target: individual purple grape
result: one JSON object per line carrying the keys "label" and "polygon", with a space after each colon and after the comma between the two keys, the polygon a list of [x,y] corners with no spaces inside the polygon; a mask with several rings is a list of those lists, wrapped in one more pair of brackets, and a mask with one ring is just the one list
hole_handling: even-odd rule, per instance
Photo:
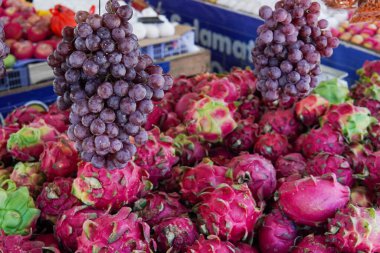
{"label": "individual purple grape", "polygon": [[152,99],[156,101],[158,101],[164,98],[164,94],[165,95],[163,90],[153,90],[153,95]]}
{"label": "individual purple grape", "polygon": [[115,42],[111,39],[105,39],[101,41],[100,46],[104,53],[110,53],[114,52],[114,51],[116,47]]}
{"label": "individual purple grape", "polygon": [[83,64],[83,70],[84,74],[90,77],[92,77],[96,75],[99,71],[99,65],[92,59],[87,59]]}
{"label": "individual purple grape", "polygon": [[100,45],[101,39],[96,35],[92,34],[88,36],[85,41],[87,49],[92,52],[96,51],[100,49]]}
{"label": "individual purple grape", "polygon": [[302,93],[306,93],[310,91],[310,84],[304,81],[305,80],[299,80],[301,81],[297,82],[296,87],[298,91]]}
{"label": "individual purple grape", "polygon": [[90,133],[88,128],[79,123],[80,124],[75,125],[74,128],[74,134],[77,139],[82,140],[90,136]]}
{"label": "individual purple grape", "polygon": [[111,30],[120,26],[121,22],[120,18],[115,14],[109,13],[107,13],[103,15],[103,22],[106,28],[111,29]]}
{"label": "individual purple grape", "polygon": [[[279,59],[274,57],[270,58],[268,63],[270,67],[277,67],[279,63]],[[281,77],[281,73],[280,71],[280,75]]]}
{"label": "individual purple grape", "polygon": [[302,60],[298,62],[297,65],[296,69],[301,75],[305,75],[309,74],[310,70],[310,65],[306,60]]}
{"label": "individual purple grape", "polygon": [[76,69],[71,68],[67,70],[65,74],[65,78],[67,82],[73,84],[71,83],[75,83],[79,81],[80,75],[80,71]]}
{"label": "individual purple grape", "polygon": [[132,136],[134,136],[138,134],[140,129],[140,127],[131,123],[127,123],[126,125],[125,123],[124,131],[125,129],[126,133]]}
{"label": "individual purple grape", "polygon": [[259,9],[259,15],[262,19],[267,20],[271,18],[273,13],[272,9],[268,6],[265,5],[263,6]]}
{"label": "individual purple grape", "polygon": [[128,93],[129,86],[127,82],[122,80],[119,80],[114,83],[113,90],[116,95],[120,97],[123,97],[127,95]]}
{"label": "individual purple grape", "polygon": [[119,162],[124,163],[128,162],[132,157],[128,150],[122,150],[117,152],[115,157]]}
{"label": "individual purple grape", "polygon": [[146,118],[140,111],[136,111],[132,113],[129,118],[129,122],[135,125],[139,126],[143,125],[146,121]]}
{"label": "individual purple grape", "polygon": [[118,9],[120,6],[119,2],[117,1],[119,0],[110,0],[112,1],[107,1],[105,8],[108,13],[115,13]]}
{"label": "individual purple grape", "polygon": [[82,143],[82,148],[84,152],[89,152],[93,153],[95,151],[94,136],[90,136],[90,137],[85,138]]}
{"label": "individual purple grape", "polygon": [[102,110],[99,116],[99,117],[103,122],[108,123],[112,123],[114,122],[116,118],[116,114],[115,114],[114,110],[113,110],[109,108],[106,108]]}
{"label": "individual purple grape", "polygon": [[309,12],[314,14],[319,12],[321,7],[319,3],[317,2],[313,2],[308,9]]}
{"label": "individual purple grape", "polygon": [[141,129],[139,133],[135,136],[134,137],[135,142],[139,145],[141,145],[145,144],[148,140],[148,135],[146,131],[142,129]]}
{"label": "individual purple grape", "polygon": [[120,6],[117,10],[116,13],[121,19],[126,21],[131,19],[133,14],[132,8],[128,5],[122,5],[124,6]]}
{"label": "individual purple grape", "polygon": [[94,120],[93,120],[90,126],[90,130],[93,135],[99,135],[103,134],[106,130],[106,126],[104,122],[100,119],[98,118]]}
{"label": "individual purple grape", "polygon": [[293,84],[298,82],[299,81],[301,77],[299,73],[296,71],[291,71],[287,76],[287,78],[288,82],[293,83]]}
{"label": "individual purple grape", "polygon": [[98,96],[103,99],[107,99],[111,97],[113,93],[113,85],[109,82],[105,82],[98,86],[97,92]]}
{"label": "individual purple grape", "polygon": [[324,29],[328,28],[328,21],[324,19],[322,19],[318,21],[318,26],[320,29]]}
{"label": "individual purple grape", "polygon": [[107,135],[111,138],[114,138],[118,136],[119,134],[119,126],[118,128],[117,124],[113,123],[108,123],[106,126],[106,131]]}
{"label": "individual purple grape", "polygon": [[138,110],[144,114],[148,114],[152,112],[154,108],[154,105],[152,101],[150,100],[143,100],[139,102],[138,106]]}
{"label": "individual purple grape", "polygon": [[135,79],[137,74],[136,71],[132,68],[128,68],[130,69],[126,69],[126,73],[124,77],[124,80],[129,81],[129,82],[134,80]]}
{"label": "individual purple grape", "polygon": [[273,41],[276,43],[282,44],[283,43],[286,41],[286,37],[284,33],[283,33],[279,30],[275,30],[274,32]]}
{"label": "individual purple grape", "polygon": [[126,34],[123,28],[117,27],[118,28],[114,28],[111,33],[112,38],[116,41],[117,41],[121,39],[125,38]]}
{"label": "individual purple grape", "polygon": [[103,40],[112,38],[111,37],[111,32],[108,28],[104,27],[100,27],[96,32],[97,36],[98,36]]}
{"label": "individual purple grape", "polygon": [[78,68],[82,67],[82,66],[84,62],[87,58],[86,54],[84,52],[80,51],[75,51],[68,57],[70,66],[74,68]]}
{"label": "individual purple grape", "polygon": [[295,26],[292,24],[288,24],[284,26],[283,26],[281,30],[284,35],[287,35],[294,34],[296,30]]}
{"label": "individual purple grape", "polygon": [[115,64],[111,66],[111,72],[112,76],[116,78],[120,78],[124,76],[125,76],[126,72],[126,69],[124,65],[122,64]]}
{"label": "individual purple grape", "polygon": [[129,115],[135,111],[136,111],[136,103],[129,97],[125,97],[127,98],[123,98],[120,103],[120,111],[125,114]]}
{"label": "individual purple grape", "polygon": [[115,96],[111,96],[108,100],[107,98],[107,105],[108,107],[113,109],[114,110],[118,110],[119,108],[120,103],[121,99],[119,96],[113,95]]}
{"label": "individual purple grape", "polygon": [[[149,78],[148,82],[149,86],[153,89],[162,89],[164,87],[165,81],[164,77],[161,75],[157,74],[153,74],[149,76]],[[145,95],[144,96],[145,98]]]}
{"label": "individual purple grape", "polygon": [[103,99],[99,96],[98,95],[94,95],[89,99],[88,104],[89,111],[93,113],[100,113],[104,107],[104,103]]}
{"label": "individual purple grape", "polygon": [[281,71],[285,73],[289,73],[293,70],[293,66],[292,63],[287,60],[285,60],[281,62],[280,67]]}
{"label": "individual purple grape", "polygon": [[122,54],[117,52],[112,52],[112,53],[108,55],[108,62],[112,64],[117,64],[121,63],[122,58]]}
{"label": "individual purple grape", "polygon": [[93,33],[93,30],[89,24],[85,23],[81,23],[77,25],[78,32],[78,36],[82,38],[86,38]]}
{"label": "individual purple grape", "polygon": [[119,110],[117,111],[116,112],[116,120],[119,125],[123,125],[123,124],[127,123],[128,119],[126,114]]}
{"label": "individual purple grape", "polygon": [[91,163],[95,166],[93,167],[99,168],[103,168],[105,166],[106,162],[105,158],[103,156],[95,155],[94,155],[91,160]]}
{"label": "individual purple grape", "polygon": [[268,43],[272,42],[274,37],[274,35],[272,31],[270,30],[266,30],[268,31],[265,31],[259,35],[259,39],[263,41],[263,42],[267,44]]}
{"label": "individual purple grape", "polygon": [[83,126],[87,127],[91,127],[90,126],[93,120],[95,120],[97,117],[97,115],[93,114],[88,114],[86,115],[81,118],[81,122]]}
{"label": "individual purple grape", "polygon": [[287,14],[288,14],[286,10],[281,8],[276,9],[273,13],[273,19],[277,22],[282,22],[286,20],[287,16]]}
{"label": "individual purple grape", "polygon": [[339,39],[335,37],[330,37],[332,38],[328,38],[328,46],[332,48],[335,48],[339,46]]}
{"label": "individual purple grape", "polygon": [[293,49],[289,51],[289,53],[288,58],[291,63],[296,63],[300,61],[302,59],[303,55],[301,51],[302,50],[295,49]]}
{"label": "individual purple grape", "polygon": [[80,100],[78,101],[72,105],[72,111],[82,117],[83,116],[89,113],[89,108],[86,100]]}
{"label": "individual purple grape", "polygon": [[266,90],[271,91],[277,90],[279,85],[277,80],[273,80],[270,79],[266,80],[265,85],[266,86]]}
{"label": "individual purple grape", "polygon": [[280,78],[281,76],[281,72],[280,68],[276,67],[270,67],[269,70],[268,74],[269,78],[273,79],[271,80],[276,80]]}
{"label": "individual purple grape", "polygon": [[118,43],[118,49],[121,53],[126,54],[127,54],[133,51],[137,46],[137,41],[131,37],[130,36],[119,40]]}
{"label": "individual purple grape", "polygon": [[128,93],[129,97],[136,101],[140,101],[144,99],[146,95],[146,90],[142,85],[138,84],[136,85],[135,85],[131,88],[130,88]]}
{"label": "individual purple grape", "polygon": [[111,153],[115,153],[119,151],[123,148],[123,145],[121,141],[117,139],[112,139],[111,142],[110,146],[111,150]]}

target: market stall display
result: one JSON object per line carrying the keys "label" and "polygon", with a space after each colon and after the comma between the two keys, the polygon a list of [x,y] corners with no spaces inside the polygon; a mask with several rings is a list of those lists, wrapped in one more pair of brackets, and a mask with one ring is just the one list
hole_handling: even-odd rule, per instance
{"label": "market stall display", "polygon": [[[264,5],[258,13],[266,22],[260,24],[255,48],[245,48],[244,53],[251,55],[254,68],[234,66],[231,70],[217,73],[209,72],[204,64],[207,50],[197,50],[171,55],[170,76],[157,61],[146,54],[148,43],[156,56],[156,49],[173,52],[176,44],[195,49],[192,38],[205,39],[205,30],[193,31],[186,26],[177,25],[171,38],[154,38],[139,40],[132,30],[133,8],[128,4],[120,4],[118,0],[107,0],[103,14],[85,10],[76,11],[74,17],[75,25],[62,28],[62,38],[47,60],[55,76],[55,82],[0,92],[0,113],[4,103],[13,109],[0,118],[0,252],[109,253],[155,252],[190,253],[201,252],[294,253],[311,252],[346,253],[380,253],[379,231],[380,221],[380,60],[366,60],[356,71],[356,80],[346,79],[344,73],[322,65],[321,58],[339,53],[338,41],[329,30],[327,20],[318,20],[319,4],[310,0],[279,0],[273,8]],[[48,105],[38,101],[25,102],[25,96],[33,100],[37,93]],[[140,11],[148,6],[139,0],[134,7]],[[290,84],[297,90],[297,94],[288,94]],[[197,6],[213,6],[197,0]],[[156,46],[170,45],[169,49]]]}

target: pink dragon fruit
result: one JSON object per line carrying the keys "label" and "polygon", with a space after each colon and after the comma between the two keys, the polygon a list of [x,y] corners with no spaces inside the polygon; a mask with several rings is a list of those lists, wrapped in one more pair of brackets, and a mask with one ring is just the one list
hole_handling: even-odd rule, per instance
{"label": "pink dragon fruit", "polygon": [[179,76],[179,77],[175,79],[173,83],[173,87],[169,91],[173,94],[173,98],[177,101],[185,94],[186,94],[190,93],[194,85],[193,80],[190,79],[185,76]]}
{"label": "pink dragon fruit", "polygon": [[69,119],[63,114],[53,114],[47,113],[49,114],[46,114],[41,117],[44,122],[49,125],[54,127],[57,131],[61,133],[65,133],[67,131],[69,124]]}
{"label": "pink dragon fruit", "polygon": [[364,145],[356,143],[347,147],[345,153],[343,154],[349,162],[351,166],[355,173],[360,174],[364,174],[365,164],[369,154],[372,153],[372,152],[367,145]]}
{"label": "pink dragon fruit", "polygon": [[323,236],[310,234],[304,238],[302,240],[298,245],[293,248],[292,253],[303,253],[307,252],[318,253],[336,253],[338,252],[335,248],[331,246],[326,242],[326,238]]}
{"label": "pink dragon fruit", "polygon": [[224,166],[235,156],[225,147],[214,147],[209,150],[209,157],[212,162],[216,164],[214,165]]}
{"label": "pink dragon fruit", "polygon": [[165,135],[170,137],[174,139],[175,138],[179,135],[182,134],[186,134],[187,136],[186,126],[183,124],[181,124],[173,128],[169,129],[165,133]]}
{"label": "pink dragon fruit", "polygon": [[38,160],[40,155],[43,151],[43,146],[45,142],[52,141],[56,140],[58,133],[53,127],[48,125],[42,121],[38,121],[25,126],[15,133],[11,134],[7,144],[7,149],[15,159],[22,161],[31,161]]}
{"label": "pink dragon fruit", "polygon": [[77,238],[81,235],[83,230],[82,226],[84,222],[90,220],[94,220],[100,216],[104,215],[104,211],[98,210],[84,205],[82,206],[75,206],[69,209],[65,210],[59,218],[55,226],[55,235],[61,244],[66,250],[74,252],[76,251],[78,246],[77,242]]}
{"label": "pink dragon fruit", "polygon": [[250,151],[256,141],[257,137],[259,134],[259,126],[254,123],[254,118],[246,118],[248,119],[243,119],[238,122],[237,128],[232,132],[224,138],[224,145],[232,151],[236,153],[239,153],[243,151]]}
{"label": "pink dragon fruit", "polygon": [[238,111],[243,119],[250,118],[254,118],[255,123],[261,116],[260,105],[260,99],[252,95],[247,97],[239,107]]}
{"label": "pink dragon fruit", "polygon": [[149,174],[149,180],[156,186],[158,186],[159,182],[170,177],[171,170],[174,165],[178,162],[178,158],[175,155],[175,149],[173,146],[173,138],[166,136],[160,134],[160,131],[157,127],[148,132],[148,139],[147,143],[139,147],[138,147],[135,158],[135,163],[142,168],[146,170]]}
{"label": "pink dragon fruit", "polygon": [[237,125],[233,118],[233,113],[235,109],[232,103],[229,105],[222,101],[209,97],[204,97],[193,104],[191,108],[189,109],[184,122],[187,122],[187,130],[190,134],[194,134],[200,136],[202,140],[213,143],[221,142],[223,139],[225,137],[235,129]]}
{"label": "pink dragon fruit", "polygon": [[267,111],[262,117],[259,123],[260,128],[262,133],[266,133],[275,132],[282,135],[287,136],[290,140],[296,137],[300,134],[301,127],[300,123],[296,119],[295,114],[293,109],[283,110],[279,109],[274,111]]}
{"label": "pink dragon fruit", "polygon": [[304,124],[305,125],[310,127],[311,126],[318,124],[318,121],[321,116],[326,112],[329,106],[329,101],[321,96],[317,94],[313,94],[299,101],[295,106],[295,112],[298,120]]}
{"label": "pink dragon fruit", "polygon": [[154,246],[152,250],[155,250],[155,246],[150,237],[150,229],[149,225],[143,222],[136,214],[132,213],[130,208],[122,207],[115,215],[107,214],[99,217],[94,220],[88,220],[84,222],[82,235],[78,237],[78,248],[77,253],[111,252],[144,252],[148,253],[151,252],[150,245]]}
{"label": "pink dragon fruit", "polygon": [[256,153],[257,153],[274,162],[281,156],[287,154],[289,150],[289,146],[288,139],[283,135],[276,133],[267,133],[265,134],[260,136],[257,141],[254,147],[255,154]]}
{"label": "pink dragon fruit", "polygon": [[[204,73],[198,75],[193,78],[192,79],[193,84],[192,85],[192,92],[194,92],[199,94],[203,92],[203,89],[207,88],[211,82],[218,80],[224,77],[224,75],[222,74],[208,73]],[[181,96],[184,94],[186,93],[182,93]]]}
{"label": "pink dragon fruit", "polygon": [[259,201],[270,198],[275,190],[276,188],[276,173],[275,169],[270,161],[263,157],[257,154],[242,154],[242,155],[235,157],[228,163],[227,167],[232,168],[235,182],[240,183],[247,183],[247,184],[255,199]]}
{"label": "pink dragon fruit", "polygon": [[325,174],[333,173],[336,175],[338,182],[344,185],[351,187],[354,183],[353,174],[350,164],[347,159],[341,156],[332,154],[324,153],[320,153],[314,157],[309,160],[306,167],[306,170],[309,175],[317,176],[321,176]]}
{"label": "pink dragon fruit", "polygon": [[299,140],[302,140],[299,145],[301,146],[302,153],[306,158],[310,158],[319,153],[323,152],[340,155],[344,152],[345,148],[344,139],[342,135],[337,131],[333,129],[330,125],[327,124],[322,127],[317,129],[313,129],[308,133],[299,137]]}
{"label": "pink dragon fruit", "polygon": [[200,97],[200,95],[196,93],[187,93],[182,96],[176,104],[175,107],[175,111],[179,118],[182,120],[184,119],[187,112],[191,107],[193,103],[195,103]]}
{"label": "pink dragon fruit", "polygon": [[59,253],[59,245],[58,242],[55,237],[54,234],[39,234],[34,237],[34,241],[36,241],[43,242],[46,247],[57,249],[58,251],[55,251]]}
{"label": "pink dragon fruit", "polygon": [[1,230],[0,233],[0,251],[6,253],[44,253],[42,252],[49,253],[58,253],[60,252],[58,248],[47,245],[42,241],[35,240],[31,240],[31,235],[24,236],[18,235],[10,235],[6,236]]}
{"label": "pink dragon fruit", "polygon": [[45,176],[43,174],[40,169],[40,163],[38,162],[32,163],[28,163],[18,162],[14,167],[14,168],[9,178],[15,182],[17,186],[26,186],[29,190],[32,196],[36,197],[40,192],[42,190],[42,186],[45,180]]}
{"label": "pink dragon fruit", "polygon": [[363,97],[365,98],[358,99],[360,100],[355,101],[355,105],[360,107],[364,107],[368,109],[371,113],[372,116],[375,116],[378,112],[379,114],[380,108],[380,102],[379,100]]}
{"label": "pink dragon fruit", "polygon": [[202,233],[208,235],[214,235],[218,236],[223,240],[234,242],[250,240],[256,223],[260,217],[262,213],[261,207],[258,207],[247,185],[246,184],[236,185],[221,184],[212,191],[207,191],[200,194],[200,201],[194,208],[197,218],[199,228]]}
{"label": "pink dragon fruit", "polygon": [[186,253],[237,253],[236,248],[232,243],[220,240],[219,237],[212,235],[208,236],[206,240],[202,234],[199,239],[192,245],[188,247]]}
{"label": "pink dragon fruit", "polygon": [[93,206],[99,209],[118,209],[127,204],[131,204],[139,198],[139,194],[143,192],[147,186],[152,186],[144,179],[148,177],[148,175],[145,170],[142,169],[130,160],[125,168],[116,170],[108,170],[105,168],[96,169],[91,163],[86,163],[82,162],[79,166],[77,178],[74,180],[72,188],[72,194],[82,201],[84,204]]}
{"label": "pink dragon fruit", "polygon": [[371,154],[370,154],[366,160],[365,165],[367,176],[364,182],[367,187],[372,190],[376,190],[380,189],[380,151],[378,151]]}
{"label": "pink dragon fruit", "polygon": [[225,167],[213,165],[211,161],[205,160],[199,164],[195,167],[191,168],[184,167],[184,171],[181,177],[180,182],[181,192],[182,198],[192,204],[198,203],[199,199],[199,194],[207,190],[212,190],[219,185],[224,183],[231,184],[233,183],[233,177],[232,170]]}
{"label": "pink dragon fruit", "polygon": [[281,156],[277,159],[275,169],[276,167],[276,170],[277,178],[288,177],[294,174],[304,174],[306,167],[306,161],[302,154],[298,153],[291,153],[284,156]]}
{"label": "pink dragon fruit", "polygon": [[369,207],[373,206],[373,196],[370,195],[370,193],[366,187],[362,186],[357,186],[351,189],[350,202],[352,205],[362,207]]}
{"label": "pink dragon fruit", "polygon": [[195,225],[189,218],[179,217],[175,217],[173,218],[169,218],[162,221],[160,223],[153,227],[153,232],[155,240],[157,243],[157,247],[160,252],[167,252],[180,253],[184,251],[188,245],[192,245],[198,238],[198,233]]}
{"label": "pink dragon fruit", "polygon": [[331,243],[335,245],[336,248],[343,252],[348,253],[366,252],[371,253],[380,252],[380,210],[378,209],[358,207],[350,205],[346,208],[338,211],[333,219],[330,219],[328,224],[329,234],[328,238]]}
{"label": "pink dragon fruit", "polygon": [[175,112],[169,112],[166,116],[166,117],[161,126],[160,125],[160,129],[163,131],[166,131],[181,124],[181,120],[180,120]]}
{"label": "pink dragon fruit", "polygon": [[7,116],[4,121],[5,121],[5,125],[11,125],[18,124],[19,127],[23,127],[25,125],[29,124],[34,121],[34,120],[42,117],[45,113],[33,107],[29,106],[22,106],[17,108],[9,114]]}
{"label": "pink dragon fruit", "polygon": [[41,170],[46,176],[48,181],[52,181],[56,177],[69,177],[75,175],[78,165],[79,160],[77,152],[74,147],[74,144],[65,136],[61,135],[56,142],[47,142],[43,151],[40,157],[41,165]]}
{"label": "pink dragon fruit", "polygon": [[294,243],[294,242],[297,237],[297,230],[295,224],[281,213],[278,209],[274,209],[273,211],[264,218],[262,226],[259,230],[259,240],[260,248],[262,252],[271,253],[285,253],[289,252]]}
{"label": "pink dragon fruit", "polygon": [[278,190],[279,198],[279,206],[287,216],[297,223],[303,225],[316,226],[327,221],[327,219],[332,217],[337,210],[344,207],[348,203],[350,196],[350,191],[349,187],[341,185],[336,179],[335,174],[331,174],[320,177],[313,177],[313,176],[289,182],[284,182]]}
{"label": "pink dragon fruit", "polygon": [[6,159],[9,155],[7,149],[7,142],[11,134],[16,133],[19,129],[20,128],[16,125],[12,125],[8,126],[0,127],[0,160]]}
{"label": "pink dragon fruit", "polygon": [[350,143],[355,142],[359,142],[363,140],[368,134],[368,127],[372,124],[376,123],[378,121],[376,119],[370,116],[370,112],[367,108],[359,107],[353,105],[349,103],[344,103],[337,105],[332,105],[325,115],[322,117],[321,124],[327,124],[325,123],[331,124],[334,128],[338,130],[347,138]]}
{"label": "pink dragon fruit", "polygon": [[37,205],[41,212],[41,218],[51,221],[52,223],[56,223],[57,219],[62,213],[64,211],[80,203],[78,199],[71,194],[71,190],[73,179],[71,178],[60,178],[58,177],[52,182],[44,184],[42,191],[37,198]]}
{"label": "pink dragon fruit", "polygon": [[188,136],[184,134],[179,134],[174,140],[174,145],[176,152],[176,154],[179,158],[180,164],[184,166],[192,166],[197,164],[202,161],[204,157],[206,157],[208,153],[209,145],[205,144],[202,144],[198,138],[199,137],[193,136]]}
{"label": "pink dragon fruit", "polygon": [[213,98],[214,98],[225,101],[225,102],[230,103],[237,101],[240,95],[238,90],[234,83],[232,83],[227,77],[215,80],[214,80],[210,82],[206,85],[197,89],[198,93],[203,93]]}
{"label": "pink dragon fruit", "polygon": [[158,102],[154,102],[154,106],[153,110],[147,117],[146,123],[144,127],[145,127],[146,130],[150,130],[154,128],[155,126],[160,127],[162,127],[167,118],[167,114],[174,111],[174,101],[173,94],[169,92],[167,92],[162,100]]}
{"label": "pink dragon fruit", "polygon": [[235,252],[238,253],[258,253],[257,249],[256,249],[253,247],[247,244],[243,243],[238,243],[234,246],[236,246]]}
{"label": "pink dragon fruit", "polygon": [[374,125],[372,125],[369,129],[369,138],[372,144],[376,150],[380,150],[380,124],[378,123]]}
{"label": "pink dragon fruit", "polygon": [[371,77],[371,76],[376,74],[380,75],[380,62],[379,60],[367,61],[369,60],[365,61],[362,68],[357,71],[361,78],[366,77]]}
{"label": "pink dragon fruit", "polygon": [[246,97],[250,95],[255,93],[257,80],[255,76],[254,75],[252,70],[247,68],[248,69],[233,68],[231,72],[227,75],[227,77],[236,87],[239,92],[239,98]]}
{"label": "pink dragon fruit", "polygon": [[168,218],[177,217],[182,215],[186,215],[188,211],[180,202],[180,196],[176,193],[155,192],[153,193],[148,193],[145,197],[138,200],[134,203],[134,210],[143,220],[145,222],[151,226],[153,226],[157,224],[163,220]]}

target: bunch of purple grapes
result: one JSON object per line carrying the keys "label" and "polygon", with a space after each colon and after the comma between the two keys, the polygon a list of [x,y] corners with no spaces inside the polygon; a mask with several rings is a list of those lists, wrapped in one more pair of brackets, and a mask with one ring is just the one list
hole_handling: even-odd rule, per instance
{"label": "bunch of purple grapes", "polygon": [[[4,25],[1,21],[0,24],[0,78],[2,78],[5,76],[6,70],[3,60],[5,59],[10,52],[10,49],[4,41],[5,41]],[[1,5],[1,0],[0,1],[0,7]]]}
{"label": "bunch of purple grapes", "polygon": [[328,29],[328,21],[323,19],[318,20],[320,12],[320,4],[309,0],[281,0],[276,3],[274,10],[267,6],[260,7],[259,16],[264,19],[265,23],[258,28],[258,37],[254,48],[252,54],[256,74],[258,78],[257,88],[262,95],[264,101],[269,104],[275,104],[279,102],[285,103],[308,95],[318,84],[318,76],[321,72],[320,63],[322,57],[330,57],[333,53],[333,49],[339,45],[339,41]]}
{"label": "bunch of purple grapes", "polygon": [[143,127],[146,121],[147,116],[154,108],[153,101],[161,100],[164,96],[164,91],[171,88],[173,81],[171,77],[164,74],[161,67],[153,65],[153,61],[149,56],[140,54],[137,37],[132,33],[132,27],[129,22],[133,12],[129,5],[120,6],[117,0],[111,0],[106,3],[106,13],[101,16],[83,11],[77,12],[75,18],[78,25],[74,28],[66,27],[62,32],[63,40],[47,61],[53,69],[56,77],[53,85],[55,93],[59,96],[57,101],[59,108],[63,110],[71,108],[70,119],[71,124],[67,133],[70,139],[75,142],[76,148],[81,154],[81,158],[85,161],[91,162],[96,168],[107,167],[108,169],[123,168],[136,152],[135,144],[143,145],[149,137]]}

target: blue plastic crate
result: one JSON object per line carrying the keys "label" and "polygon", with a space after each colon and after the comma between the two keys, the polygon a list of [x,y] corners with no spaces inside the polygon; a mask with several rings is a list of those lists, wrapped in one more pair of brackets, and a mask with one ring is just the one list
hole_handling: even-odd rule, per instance
{"label": "blue plastic crate", "polygon": [[10,90],[13,89],[21,87],[29,86],[30,85],[28,68],[26,67],[21,67],[23,68],[13,69],[7,70],[6,75],[3,79],[0,79],[0,91]]}

